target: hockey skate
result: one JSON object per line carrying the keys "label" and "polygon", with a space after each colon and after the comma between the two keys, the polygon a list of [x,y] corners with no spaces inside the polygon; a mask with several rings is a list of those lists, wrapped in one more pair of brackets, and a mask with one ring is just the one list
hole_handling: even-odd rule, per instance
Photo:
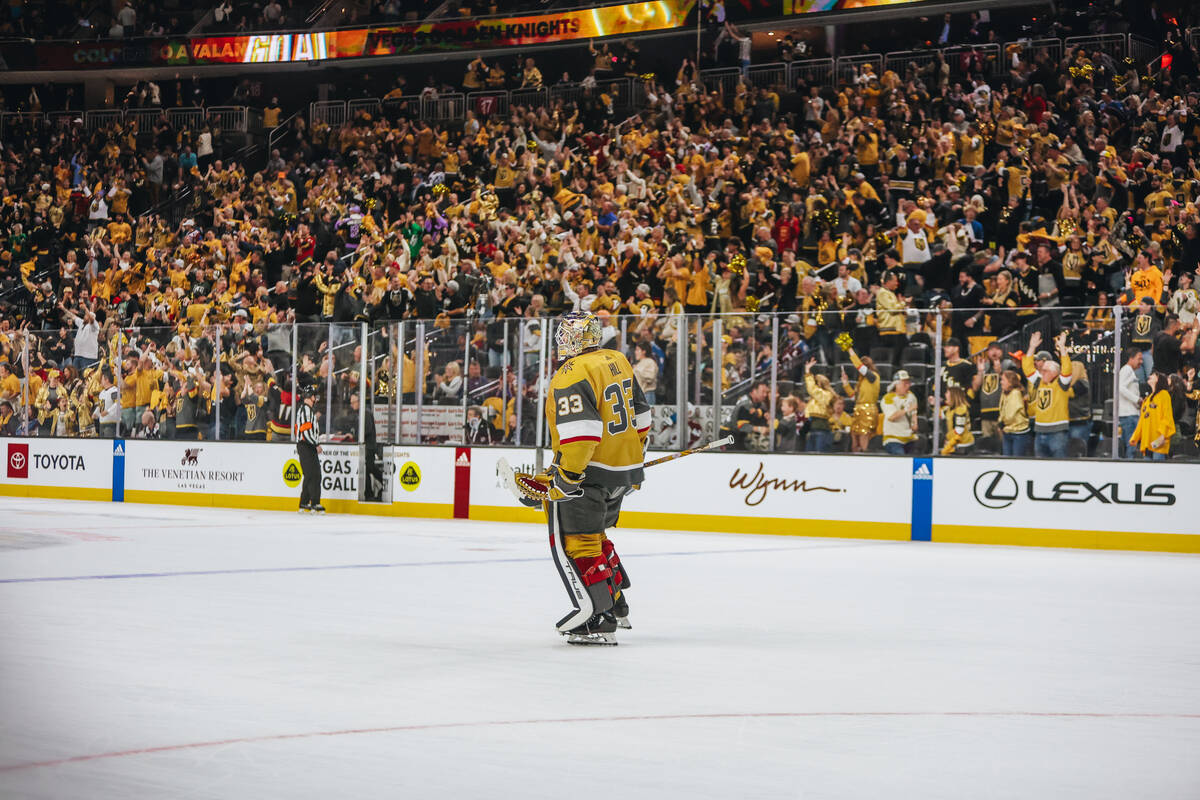
{"label": "hockey skate", "polygon": [[586,622],[568,631],[562,631],[561,634],[566,637],[569,644],[580,645],[617,645],[616,634],[617,622],[608,614],[594,616]]}

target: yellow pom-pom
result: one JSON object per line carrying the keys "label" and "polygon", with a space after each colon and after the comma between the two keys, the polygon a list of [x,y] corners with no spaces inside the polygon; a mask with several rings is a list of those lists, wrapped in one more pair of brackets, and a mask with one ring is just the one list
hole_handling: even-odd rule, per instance
{"label": "yellow pom-pom", "polygon": [[847,332],[843,332],[837,336],[835,340],[836,344],[844,351],[850,350],[853,346],[853,340],[851,335]]}
{"label": "yellow pom-pom", "polygon": [[652,72],[648,72],[640,75],[640,79],[646,81],[652,81],[656,78],[656,73]]}
{"label": "yellow pom-pom", "polygon": [[439,182],[432,187],[432,192],[434,196],[439,197],[443,195],[448,192],[448,189],[444,183]]}
{"label": "yellow pom-pom", "polygon": [[738,253],[731,258],[729,264],[729,268],[735,276],[740,276],[744,273],[747,261],[745,255]]}
{"label": "yellow pom-pom", "polygon": [[760,302],[759,298],[753,295],[747,295],[745,299],[745,307],[746,311],[752,313],[757,312],[760,306]]}

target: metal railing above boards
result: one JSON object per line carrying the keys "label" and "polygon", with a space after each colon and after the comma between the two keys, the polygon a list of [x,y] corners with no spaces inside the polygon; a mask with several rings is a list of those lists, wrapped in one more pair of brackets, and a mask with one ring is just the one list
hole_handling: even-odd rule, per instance
{"label": "metal railing above boards", "polygon": [[247,107],[233,106],[218,106],[203,108],[192,107],[172,108],[101,109],[87,111],[25,112],[0,112],[0,139],[4,138],[13,126],[39,126],[46,125],[57,128],[80,124],[89,132],[116,125],[136,124],[141,132],[150,132],[158,121],[165,118],[174,129],[199,129],[208,124],[216,125],[228,132],[246,133],[261,129],[261,111]]}
{"label": "metal railing above boards", "polygon": [[[877,77],[887,68],[906,78],[912,70],[930,69],[941,53],[953,76],[970,72],[996,76],[1008,72],[1015,57],[1029,61],[1043,56],[1057,62],[1076,46],[1102,53],[1116,65],[1127,56],[1134,58],[1140,69],[1159,62],[1162,45],[1132,34],[1105,34],[1093,36],[1041,39],[891,52],[751,65],[744,74],[736,68],[701,70],[699,79],[709,91],[736,92],[739,83],[761,88],[794,88],[800,85],[832,86],[864,79],[866,66]],[[598,81],[592,90],[582,83],[558,84],[539,89],[491,90],[422,96],[315,101],[308,108],[309,125],[320,122],[337,128],[364,111],[394,118],[401,115],[443,123],[460,122],[470,109],[477,117],[506,116],[514,106],[548,106],[558,102],[581,102],[589,92],[609,95],[617,112],[624,114],[649,105],[646,81],[623,77]],[[214,107],[203,109],[189,107],[164,109],[100,109],[89,111],[0,113],[0,140],[13,125],[69,125],[80,119],[88,131],[136,120],[144,131],[164,113],[175,128],[200,128],[216,115],[215,119],[226,131],[247,133],[261,130],[261,111],[246,107]],[[1195,47],[1200,40],[1200,30],[1190,28],[1186,35]]]}
{"label": "metal railing above boards", "polygon": [[[733,434],[736,448],[747,452],[984,455],[1089,458],[1154,457],[1196,461],[1196,409],[1186,377],[1152,340],[1159,326],[1134,310],[1111,306],[1018,308],[999,301],[980,309],[863,308],[833,298],[815,310],[769,313],[603,315],[602,346],[624,352],[651,407],[650,449],[675,450]],[[12,344],[21,392],[5,398],[17,409],[11,429],[18,435],[288,441],[299,388],[315,386],[318,423],[328,442],[532,447],[550,442],[543,411],[553,367],[553,317],[491,317],[380,322],[271,323],[268,311],[242,322],[209,324],[207,318],[181,328],[104,326],[96,355],[76,353],[75,330],[17,332]],[[1175,432],[1139,427],[1142,401],[1172,404]],[[1194,358],[1196,330],[1190,321],[1179,337],[1184,360]]]}
{"label": "metal railing above boards", "polygon": [[[918,76],[922,70],[931,70],[941,56],[953,76],[976,72],[995,77],[1010,71],[1014,57],[1027,61],[1045,57],[1058,62],[1075,47],[1100,52],[1116,63],[1128,54],[1142,67],[1157,60],[1162,48],[1137,35],[1107,34],[1060,39],[1054,38],[946,47],[752,65],[744,72],[738,68],[702,69],[698,78],[707,90],[734,94],[739,84],[760,88],[794,88],[800,84],[828,86],[854,82],[890,69],[904,78]],[[389,100],[373,98],[348,101],[324,101],[310,104],[310,123],[321,122],[337,127],[361,111],[426,118],[432,121],[451,122],[463,119],[467,110],[481,117],[506,115],[514,106],[546,106],[558,101],[579,102],[590,89],[580,82],[533,89],[494,89],[424,98],[415,96]],[[625,112],[643,107],[649,103],[647,82],[627,77],[600,81],[592,92],[608,94],[618,111]]]}
{"label": "metal railing above boards", "polygon": [[495,90],[480,90],[467,93],[446,93],[394,98],[363,98],[347,101],[320,101],[309,105],[309,124],[323,123],[333,127],[342,125],[365,112],[373,117],[379,115],[392,119],[403,117],[439,122],[455,122],[465,119],[467,110],[480,118],[504,116],[517,107],[539,108],[560,103],[582,102],[590,94],[599,99],[602,94],[610,97],[615,111],[626,112],[648,102],[644,82],[622,78],[597,81],[594,87],[579,83],[563,84],[533,89]]}

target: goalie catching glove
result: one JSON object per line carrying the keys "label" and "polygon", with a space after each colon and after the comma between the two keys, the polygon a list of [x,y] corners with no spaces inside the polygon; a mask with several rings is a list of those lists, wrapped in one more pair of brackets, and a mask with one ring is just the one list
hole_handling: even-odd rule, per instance
{"label": "goalie catching glove", "polygon": [[531,506],[546,502],[554,502],[576,498],[584,495],[581,483],[583,475],[562,471],[556,466],[552,466],[547,470],[535,475],[518,472],[514,474],[514,480],[517,488],[522,496],[522,502]]}

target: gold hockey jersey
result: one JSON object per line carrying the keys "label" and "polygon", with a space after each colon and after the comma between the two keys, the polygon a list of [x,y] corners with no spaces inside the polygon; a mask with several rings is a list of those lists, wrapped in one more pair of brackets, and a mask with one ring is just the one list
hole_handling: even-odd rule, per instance
{"label": "gold hockey jersey", "polygon": [[555,464],[566,473],[582,474],[586,482],[614,488],[642,482],[644,446],[651,423],[650,408],[626,357],[619,352],[608,349],[595,349],[573,357],[560,366],[550,383],[546,410]]}

